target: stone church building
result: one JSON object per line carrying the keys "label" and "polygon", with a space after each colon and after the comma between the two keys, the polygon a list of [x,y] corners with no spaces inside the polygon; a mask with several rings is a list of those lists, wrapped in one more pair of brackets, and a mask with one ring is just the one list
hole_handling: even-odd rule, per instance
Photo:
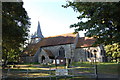
{"label": "stone church building", "polygon": [[88,61],[90,62],[95,60],[95,56],[96,57],[96,61],[99,62],[104,62],[105,60],[105,53],[104,48],[102,44],[94,47],[95,46],[92,46],[94,43],[96,39],[95,39],[91,37],[82,37],[78,36],[80,35],[79,33],[75,34],[71,33],[64,34],[48,37],[43,37],[40,27],[40,25],[38,21],[38,25],[37,32],[33,35],[31,36],[31,40],[30,44],[29,44],[24,52],[24,53],[21,57],[21,62],[27,62],[25,63],[33,62],[44,63],[42,64],[52,63],[54,64],[56,60],[57,65],[58,64],[65,64],[65,62],[71,63],[72,62],[77,62]]}

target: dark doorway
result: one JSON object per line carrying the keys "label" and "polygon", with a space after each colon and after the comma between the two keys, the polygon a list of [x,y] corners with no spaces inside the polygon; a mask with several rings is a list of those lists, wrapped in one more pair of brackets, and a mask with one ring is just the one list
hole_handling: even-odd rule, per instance
{"label": "dark doorway", "polygon": [[69,65],[71,63],[71,59],[69,59],[68,62]]}
{"label": "dark doorway", "polygon": [[41,58],[41,63],[44,63],[45,59],[45,57],[43,55]]}

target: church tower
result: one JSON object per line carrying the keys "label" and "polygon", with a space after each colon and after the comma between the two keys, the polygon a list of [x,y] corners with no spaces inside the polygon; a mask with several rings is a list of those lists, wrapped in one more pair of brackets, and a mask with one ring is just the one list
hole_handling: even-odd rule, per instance
{"label": "church tower", "polygon": [[31,42],[32,44],[37,43],[43,38],[44,38],[42,34],[42,31],[41,30],[39,20],[38,22],[37,30],[34,34],[34,35],[31,36]]}

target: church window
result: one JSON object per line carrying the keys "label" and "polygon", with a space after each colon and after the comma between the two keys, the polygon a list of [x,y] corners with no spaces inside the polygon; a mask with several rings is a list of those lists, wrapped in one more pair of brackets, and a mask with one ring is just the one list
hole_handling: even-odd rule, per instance
{"label": "church window", "polygon": [[90,53],[91,52],[87,51],[88,55],[88,58],[90,58]]}
{"label": "church window", "polygon": [[65,51],[63,47],[62,46],[59,50],[59,56],[61,57],[65,57]]}
{"label": "church window", "polygon": [[93,57],[92,50],[90,50],[90,56]]}
{"label": "church window", "polygon": [[88,55],[88,58],[93,57],[93,53],[92,55],[91,51],[89,51],[91,52],[87,51]]}

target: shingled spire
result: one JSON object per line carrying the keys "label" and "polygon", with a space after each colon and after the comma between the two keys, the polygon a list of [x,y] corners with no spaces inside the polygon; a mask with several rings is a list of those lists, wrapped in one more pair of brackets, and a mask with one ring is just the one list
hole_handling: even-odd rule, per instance
{"label": "shingled spire", "polygon": [[42,37],[43,38],[44,38],[42,34],[39,21],[38,22],[37,30],[34,34],[34,35],[31,36],[31,43],[36,43],[40,41]]}
{"label": "shingled spire", "polygon": [[42,34],[39,21],[38,22],[37,32],[37,36],[36,37],[40,38],[44,38]]}

